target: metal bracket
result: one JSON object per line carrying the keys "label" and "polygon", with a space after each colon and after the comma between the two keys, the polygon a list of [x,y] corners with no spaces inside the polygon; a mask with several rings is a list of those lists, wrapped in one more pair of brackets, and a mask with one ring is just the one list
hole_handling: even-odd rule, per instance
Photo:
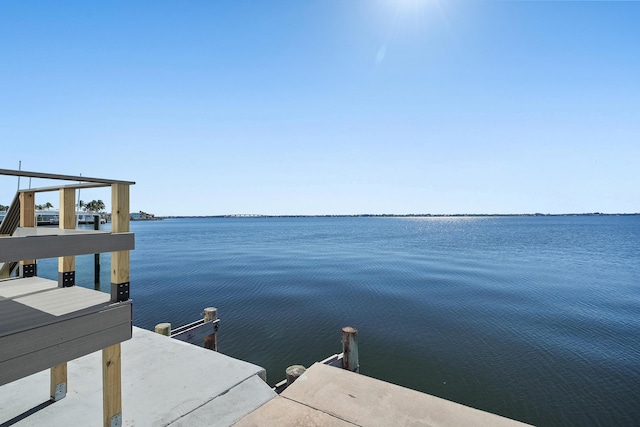
{"label": "metal bracket", "polygon": [[67,272],[58,272],[58,287],[61,287],[65,288],[67,287],[71,287],[75,285],[75,271],[69,271]]}
{"label": "metal bracket", "polygon": [[122,415],[123,414],[119,413],[110,418],[110,427],[121,427],[122,425]]}
{"label": "metal bracket", "polygon": [[25,264],[21,265],[21,272],[20,276],[24,278],[28,277],[32,277],[36,276],[37,268],[35,263],[31,264]]}
{"label": "metal bracket", "polygon": [[66,396],[67,387],[66,383],[60,383],[55,386],[54,396],[52,396],[53,400],[57,402],[58,401],[62,399]]}
{"label": "metal bracket", "polygon": [[119,284],[111,283],[111,302],[121,302],[129,300],[130,293],[130,282],[127,282]]}

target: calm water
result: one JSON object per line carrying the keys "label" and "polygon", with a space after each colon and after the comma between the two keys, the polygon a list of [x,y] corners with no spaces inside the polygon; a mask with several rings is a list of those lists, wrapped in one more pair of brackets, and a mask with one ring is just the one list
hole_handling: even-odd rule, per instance
{"label": "calm water", "polygon": [[[640,216],[587,217],[431,218],[301,218],[175,219],[153,222],[132,222],[132,231],[136,232],[136,250],[132,252],[131,282],[135,325],[151,330],[156,323],[167,321],[177,326],[197,319],[205,306],[217,306],[222,320],[218,343],[222,352],[266,367],[270,384],[283,378],[286,365],[309,364],[340,351],[340,327],[350,325],[359,329],[361,373],[536,425],[640,425]],[[91,257],[78,257],[78,282],[92,288]],[[108,289],[109,258],[103,257],[103,289]],[[51,260],[41,261],[41,273]]]}

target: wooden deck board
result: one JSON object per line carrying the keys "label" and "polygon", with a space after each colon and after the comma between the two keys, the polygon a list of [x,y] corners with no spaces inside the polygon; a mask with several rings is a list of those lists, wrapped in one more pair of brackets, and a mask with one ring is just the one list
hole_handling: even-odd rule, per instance
{"label": "wooden deck board", "polygon": [[[41,325],[53,322],[57,319],[55,316],[32,308],[11,300],[0,297],[0,337],[7,335],[7,334],[32,328],[36,325]],[[0,351],[5,350],[0,348]]]}
{"label": "wooden deck board", "polygon": [[24,305],[44,312],[56,316],[60,316],[99,306],[103,307],[110,303],[110,295],[105,293],[92,290],[80,287],[74,286],[72,287],[51,289],[45,292],[41,292],[14,299],[14,301]]}
{"label": "wooden deck board", "polygon": [[46,279],[39,277],[29,277],[31,278],[15,279],[8,279],[0,281],[0,297],[11,298],[11,299],[31,294],[35,292],[41,292],[57,288],[57,282],[52,280]]}

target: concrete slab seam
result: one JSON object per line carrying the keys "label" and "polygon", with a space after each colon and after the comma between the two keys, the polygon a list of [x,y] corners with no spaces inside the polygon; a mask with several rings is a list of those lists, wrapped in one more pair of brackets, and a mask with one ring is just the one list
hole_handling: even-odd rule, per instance
{"label": "concrete slab seam", "polygon": [[248,380],[254,376],[259,375],[256,373],[254,373],[249,376],[241,380],[237,383],[226,390],[208,400],[200,405],[170,421],[166,424],[169,426],[175,423],[179,420],[191,414],[196,411],[212,402],[219,397],[223,396],[230,392],[234,388]]}
{"label": "concrete slab seam", "polygon": [[365,427],[365,426],[358,424],[355,423],[349,420],[343,418],[339,416],[314,407],[310,405],[296,400],[285,396],[279,395],[283,398],[293,402],[307,407],[311,409],[319,412],[324,413],[329,416],[340,420],[352,425],[360,427]]}

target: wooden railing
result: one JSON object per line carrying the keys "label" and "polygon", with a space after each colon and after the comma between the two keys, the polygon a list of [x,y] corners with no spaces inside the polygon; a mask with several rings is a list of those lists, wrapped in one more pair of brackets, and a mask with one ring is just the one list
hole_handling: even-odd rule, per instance
{"label": "wooden railing", "polygon": [[[46,312],[42,314],[43,323],[25,329],[17,325],[8,312],[0,313],[4,328],[0,332],[0,341],[19,340],[20,347],[0,345],[0,365],[14,366],[25,375],[35,372],[43,366],[51,366],[51,397],[54,402],[66,396],[67,382],[66,360],[80,356],[77,349],[89,352],[102,348],[103,394],[103,426],[118,425],[122,419],[121,384],[121,359],[120,342],[131,337],[131,303],[129,299],[130,250],[134,249],[134,239],[129,228],[130,215],[129,188],[134,182],[86,177],[0,169],[0,175],[4,175],[76,182],[72,184],[19,190],[10,210],[1,225],[3,231],[13,227],[12,231],[2,233],[11,237],[0,237],[0,263],[20,262],[19,280],[34,277],[37,281],[36,285],[45,280],[37,278],[36,259],[58,257],[58,288],[73,288],[75,284],[75,255],[111,252],[111,284],[110,295],[105,298],[105,305],[82,308],[76,318],[74,312],[47,322]],[[112,225],[110,233],[76,230],[75,209],[76,189],[111,187]],[[57,191],[60,195],[60,220],[59,229],[37,229],[35,221],[35,193]],[[103,324],[100,319],[122,319],[121,313],[128,313],[124,321],[111,328],[103,340],[97,331],[94,337],[90,326]],[[53,353],[49,353],[43,342],[19,339],[25,333],[30,336],[40,335],[48,339],[52,335],[61,334]],[[25,364],[19,364],[20,355],[5,355],[3,350],[17,350],[26,356]],[[6,299],[6,303],[18,310],[26,310],[19,301]],[[51,326],[65,321],[72,322],[72,327],[61,330]],[[45,283],[49,288],[39,296],[60,294]],[[0,284],[13,285],[13,289],[21,283],[11,280]],[[72,330],[82,334],[73,338],[68,337]],[[69,350],[61,350],[68,340]],[[53,361],[54,366],[47,364],[47,360]],[[11,381],[15,374],[4,379]],[[20,227],[16,230],[16,218]]]}

